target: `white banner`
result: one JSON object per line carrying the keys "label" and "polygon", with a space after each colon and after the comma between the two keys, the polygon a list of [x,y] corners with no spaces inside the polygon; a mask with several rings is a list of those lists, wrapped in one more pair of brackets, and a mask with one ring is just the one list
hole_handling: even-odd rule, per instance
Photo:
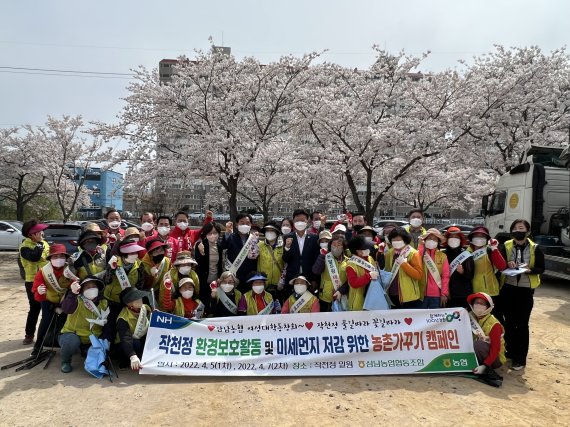
{"label": "white banner", "polygon": [[477,365],[468,313],[462,308],[429,310],[397,310],[318,313],[210,318],[198,322],[157,311],[153,312],[144,350],[141,374],[208,376],[323,376],[471,372]]}

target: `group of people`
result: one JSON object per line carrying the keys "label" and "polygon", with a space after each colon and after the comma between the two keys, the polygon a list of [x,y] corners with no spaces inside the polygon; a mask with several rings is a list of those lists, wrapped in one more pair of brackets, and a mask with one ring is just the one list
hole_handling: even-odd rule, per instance
{"label": "group of people", "polygon": [[[259,228],[248,213],[241,213],[224,227],[214,221],[212,212],[208,211],[200,228],[190,229],[188,213],[180,211],[172,217],[145,213],[141,218],[141,227],[121,228],[120,213],[111,209],[106,215],[107,229],[101,229],[96,223],[87,223],[78,240],[78,251],[70,255],[62,244],[47,245],[42,232],[47,226],[32,220],[25,223],[22,232],[25,237],[20,249],[20,258],[25,274],[25,285],[30,307],[27,319],[24,344],[34,344],[32,355],[40,351],[51,325],[59,323],[57,339],[61,348],[61,370],[66,373],[72,370],[72,354],[88,350],[91,335],[109,340],[122,368],[140,369],[143,348],[151,311],[160,310],[191,319],[228,316],[323,312],[339,310],[362,311],[371,283],[380,283],[389,307],[395,309],[466,307],[471,313],[476,353],[480,364],[475,373],[498,367],[510,358],[514,370],[525,367],[529,344],[528,324],[533,303],[533,294],[544,268],[544,257],[538,246],[529,239],[530,225],[522,219],[513,222],[511,228],[512,239],[500,246],[484,226],[475,227],[466,237],[457,227],[451,227],[443,234],[435,228],[424,229],[424,213],[416,208],[409,213],[409,224],[403,227],[388,223],[379,234],[361,213],[343,216],[327,231],[323,214],[299,209],[280,223],[269,221]],[[514,276],[500,274],[506,268],[517,269],[522,273]],[[42,318],[36,334],[36,324],[41,311]]]}

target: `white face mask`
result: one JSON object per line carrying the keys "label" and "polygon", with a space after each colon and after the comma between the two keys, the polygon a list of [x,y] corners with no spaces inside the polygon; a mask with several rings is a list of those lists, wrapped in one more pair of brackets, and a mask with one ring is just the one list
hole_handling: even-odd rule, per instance
{"label": "white face mask", "polygon": [[319,220],[317,220],[312,222],[314,228],[319,229],[321,225],[321,221]]}
{"label": "white face mask", "polygon": [[360,250],[360,255],[358,256],[364,257],[368,257],[370,253],[370,250],[368,249],[364,250]]}
{"label": "white face mask", "polygon": [[471,241],[472,244],[477,247],[481,247],[487,245],[487,239],[484,237],[474,237]]}
{"label": "white face mask", "polygon": [[223,292],[227,293],[231,292],[234,288],[234,284],[230,283],[222,283],[220,286]]}
{"label": "white face mask", "polygon": [[303,295],[307,290],[307,285],[305,284],[295,284],[294,287],[294,292],[298,295]]}
{"label": "white face mask", "polygon": [[265,287],[264,285],[254,285],[256,286],[252,286],[253,293],[260,294],[264,291]]}
{"label": "white face mask", "polygon": [[112,221],[109,223],[109,227],[112,229],[116,229],[120,227],[121,223],[120,221]]}
{"label": "white face mask", "polygon": [[152,223],[146,222],[142,224],[141,227],[143,231],[148,232],[152,231],[154,229],[154,225]]}
{"label": "white face mask", "polygon": [[191,266],[181,266],[178,271],[179,271],[180,274],[184,275],[188,275],[191,271],[192,270]]}
{"label": "white face mask", "polygon": [[265,236],[268,241],[275,241],[277,237],[277,234],[275,232],[269,231],[265,233]]}
{"label": "white face mask", "polygon": [[188,223],[186,222],[180,222],[176,225],[181,231],[185,231],[188,227]]}
{"label": "white face mask", "polygon": [[170,232],[170,226],[160,226],[162,227],[158,227],[158,232],[161,236],[165,236],[169,234]]}
{"label": "white face mask", "polygon": [[373,237],[369,236],[365,236],[364,238],[366,242],[371,242],[373,241]]}
{"label": "white face mask", "polygon": [[287,226],[283,226],[281,229],[282,232],[285,236],[285,234],[289,234],[291,232],[291,228]]}
{"label": "white face mask", "polygon": [[413,228],[417,228],[421,226],[423,223],[422,219],[418,218],[414,218],[410,220],[410,224]]}
{"label": "white face mask", "polygon": [[53,267],[58,268],[59,268],[63,267],[66,263],[66,259],[62,258],[58,258],[56,259],[52,258],[50,261]]}
{"label": "white face mask", "polygon": [[208,234],[206,237],[209,243],[214,244],[212,243],[216,243],[219,237],[219,234]]}
{"label": "white face mask", "polygon": [[242,224],[240,225],[238,225],[238,231],[242,234],[247,234],[250,232],[251,228],[251,226],[250,225]]}
{"label": "white face mask", "polygon": [[343,248],[332,248],[331,251],[333,255],[333,256],[338,257],[343,253]]}
{"label": "white face mask", "polygon": [[403,240],[394,240],[396,241],[392,241],[392,244],[391,242],[393,248],[399,250],[405,247],[406,244],[405,243]]}
{"label": "white face mask", "polygon": [[89,288],[83,292],[84,297],[90,300],[94,300],[98,295],[98,291],[99,292],[97,288]]}
{"label": "white face mask", "polygon": [[436,249],[438,245],[438,242],[436,241],[430,240],[426,240],[425,243],[425,247],[428,249],[433,250],[431,249]]}
{"label": "white face mask", "polygon": [[486,305],[480,304],[474,304],[472,307],[472,309],[475,315],[478,316],[484,316],[488,310],[489,309]]}
{"label": "white face mask", "polygon": [[295,229],[298,231],[303,231],[306,229],[307,225],[307,223],[303,221],[299,221],[294,223]]}
{"label": "white face mask", "polygon": [[320,247],[323,249],[327,249],[328,247],[328,243],[326,242],[322,242],[321,244],[320,242]]}
{"label": "white face mask", "polygon": [[183,298],[188,299],[192,298],[193,294],[193,290],[184,290],[186,291],[181,291],[180,293]]}
{"label": "white face mask", "polygon": [[138,258],[138,254],[134,253],[135,254],[130,254],[126,256],[125,261],[130,264],[133,264]]}
{"label": "white face mask", "polygon": [[457,248],[459,247],[461,243],[461,239],[457,238],[449,238],[447,242],[448,246],[451,248]]}

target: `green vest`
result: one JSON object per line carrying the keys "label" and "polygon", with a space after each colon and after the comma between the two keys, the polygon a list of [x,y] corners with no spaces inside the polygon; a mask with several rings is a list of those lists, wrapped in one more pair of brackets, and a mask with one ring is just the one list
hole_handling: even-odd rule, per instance
{"label": "green vest", "polygon": [[[535,264],[535,251],[537,244],[532,241],[528,238],[530,253],[530,258],[528,264],[529,269],[533,268]],[[507,263],[512,261],[512,251],[514,244],[514,240],[509,240],[504,243],[507,259]],[[528,278],[529,278],[532,289],[536,288],[541,285],[540,275],[536,274],[528,274]],[[501,277],[501,287],[505,281],[505,277],[503,274]]]}
{"label": "green vest", "polygon": [[[185,311],[183,299],[184,298],[180,297],[174,300],[175,304],[174,308],[172,312],[175,315],[182,317],[186,317],[185,315]],[[199,306],[201,302],[198,298],[193,301],[197,304],[194,310]]]}
{"label": "green vest", "polygon": [[[160,285],[163,281],[165,275],[171,268],[171,262],[169,258],[165,257],[165,261],[164,268],[163,272],[156,278],[152,276],[151,271],[152,267],[155,267],[155,265],[152,259],[148,253],[146,253],[142,260],[147,279],[146,280],[149,286],[152,285],[152,287],[155,291],[159,289]],[[155,268],[159,269],[160,264],[157,264]]]}
{"label": "green vest", "polygon": [[52,288],[47,279],[42,267],[41,272],[42,270],[42,274],[44,281],[45,286],[46,284],[46,300],[53,303],[58,304],[60,303],[62,298],[65,294],[65,290],[70,286],[71,280],[67,278],[62,274],[59,279],[57,279],[59,285],[64,292],[60,293],[53,288]]}
{"label": "green vest", "polygon": [[284,266],[283,255],[283,246],[279,246],[274,249],[264,241],[258,242],[259,254],[257,261],[257,270],[266,274],[267,276],[267,285],[274,285],[278,284]]}
{"label": "green vest", "polygon": [[[44,247],[41,259],[37,262],[33,262],[25,259],[20,255],[20,260],[25,272],[25,282],[33,282],[37,271],[47,263],[47,257],[49,254],[49,244],[45,241],[41,241]],[[36,247],[37,243],[33,241],[29,238],[26,238],[20,246],[20,253],[22,248],[28,248],[33,250]]]}
{"label": "green vest", "polygon": [[[136,326],[138,321],[139,313],[135,313],[133,312],[125,306],[121,311],[118,316],[117,320],[122,319],[127,322],[131,334],[134,333]],[[147,311],[147,315],[149,318],[152,311],[148,305],[144,304]],[[117,332],[115,343],[119,343],[120,341],[119,335]]]}
{"label": "green vest", "polygon": [[[307,302],[303,305],[297,313],[311,313],[311,309],[316,299],[315,295],[311,295],[311,296]],[[295,294],[292,294],[288,299],[289,310],[289,314],[291,309],[293,305],[297,302],[298,298],[295,297]]]}
{"label": "green vest", "polygon": [[[257,315],[258,313],[257,304],[254,296],[253,295],[253,291],[247,291],[244,295],[246,301],[247,307],[246,315]],[[264,292],[264,300],[267,305],[273,302],[273,297],[268,292]]]}
{"label": "green vest", "polygon": [[[495,274],[495,269],[491,261],[487,252],[478,259],[474,261],[475,269],[474,268],[473,289],[473,293],[484,292],[491,296],[497,296],[499,293],[499,283]],[[475,252],[470,246],[467,250],[472,253]]]}
{"label": "green vest", "polygon": [[[410,235],[411,237],[411,226],[412,225],[408,224],[403,227]],[[418,249],[416,245],[416,243],[412,237],[412,241],[410,242],[410,246],[414,248],[414,249]],[[427,231],[422,225],[420,232],[420,236],[425,234]]]}
{"label": "green vest", "polygon": [[[188,277],[192,279],[194,283],[194,293],[198,295],[200,290],[200,282],[197,274],[195,270],[193,269],[190,273]],[[178,270],[174,267],[170,269],[170,275],[173,285],[173,291],[179,287],[179,281]]]}
{"label": "green vest", "polygon": [[499,359],[502,365],[506,362],[505,349],[505,343],[503,335],[504,335],[504,328],[496,318],[491,314],[490,314],[485,317],[481,319],[476,319],[484,332],[485,336],[489,336],[490,332],[495,324],[500,324],[502,332],[501,339],[501,347],[499,355]]}
{"label": "green vest", "polygon": [[[423,299],[422,285],[421,285],[419,280],[414,279],[407,274],[402,268],[399,268],[398,273],[398,285],[400,301],[402,303]],[[394,249],[391,247],[385,256],[385,271],[391,271],[393,267],[393,263]],[[407,257],[407,262],[410,263],[418,250],[412,249]]]}
{"label": "green vest", "polygon": [[[323,301],[328,303],[332,303],[333,299],[334,289],[333,283],[328,271],[325,260],[325,268],[321,276],[319,299]],[[340,263],[335,257],[336,266],[340,277],[341,285],[347,282],[346,270],[348,259],[345,255]]]}
{"label": "green vest", "polygon": [[[110,301],[117,303],[121,303],[120,298],[120,294],[122,290],[121,286],[118,279],[115,271],[113,271],[113,278],[112,282],[107,285],[104,290],[104,297]],[[127,275],[128,280],[132,287],[137,284],[138,278],[138,269],[140,265],[140,261],[141,260],[137,259],[131,268],[131,269]],[[123,266],[123,260],[119,257],[117,261],[117,268]]]}
{"label": "green vest", "polygon": [[[368,288],[368,285],[358,288],[354,288],[349,285],[348,302],[348,311],[362,311],[367,288]],[[347,267],[350,266],[356,273],[358,277],[363,276],[367,270],[352,262],[349,259],[347,262]],[[375,264],[374,260],[370,255],[367,261],[373,265]]]}
{"label": "green vest", "polygon": [[[93,334],[98,337],[101,335],[103,327],[94,323],[90,330],[90,323],[85,319],[95,319],[98,317],[86,307],[82,300],[78,298],[78,302],[76,310],[72,313],[67,315],[66,321],[60,333],[75,333],[80,339],[82,344],[90,344],[89,335]],[[96,307],[101,311],[106,310],[108,306],[107,300],[101,299]]]}
{"label": "green vest", "polygon": [[[90,254],[86,253],[86,257],[87,256],[91,258],[91,262],[87,263],[88,264],[91,275],[95,275],[105,270],[106,266],[106,260],[104,254],[99,254],[99,256],[95,255],[95,257],[91,257]],[[85,279],[86,277],[90,275],[85,265],[80,266],[75,273],[81,280]],[[82,259],[85,260],[85,257],[82,256]]]}

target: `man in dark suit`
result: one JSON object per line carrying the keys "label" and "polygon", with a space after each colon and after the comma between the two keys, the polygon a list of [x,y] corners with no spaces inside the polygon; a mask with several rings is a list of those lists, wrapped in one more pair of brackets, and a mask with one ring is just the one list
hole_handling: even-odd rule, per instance
{"label": "man in dark suit", "polygon": [[285,245],[284,248],[283,259],[287,265],[284,292],[286,299],[292,292],[292,286],[288,285],[291,280],[299,275],[304,275],[311,283],[312,287],[312,291],[318,290],[319,278],[312,273],[312,268],[320,252],[319,240],[317,235],[307,233],[309,214],[304,210],[300,209],[293,212],[294,232],[287,234],[284,238]]}

